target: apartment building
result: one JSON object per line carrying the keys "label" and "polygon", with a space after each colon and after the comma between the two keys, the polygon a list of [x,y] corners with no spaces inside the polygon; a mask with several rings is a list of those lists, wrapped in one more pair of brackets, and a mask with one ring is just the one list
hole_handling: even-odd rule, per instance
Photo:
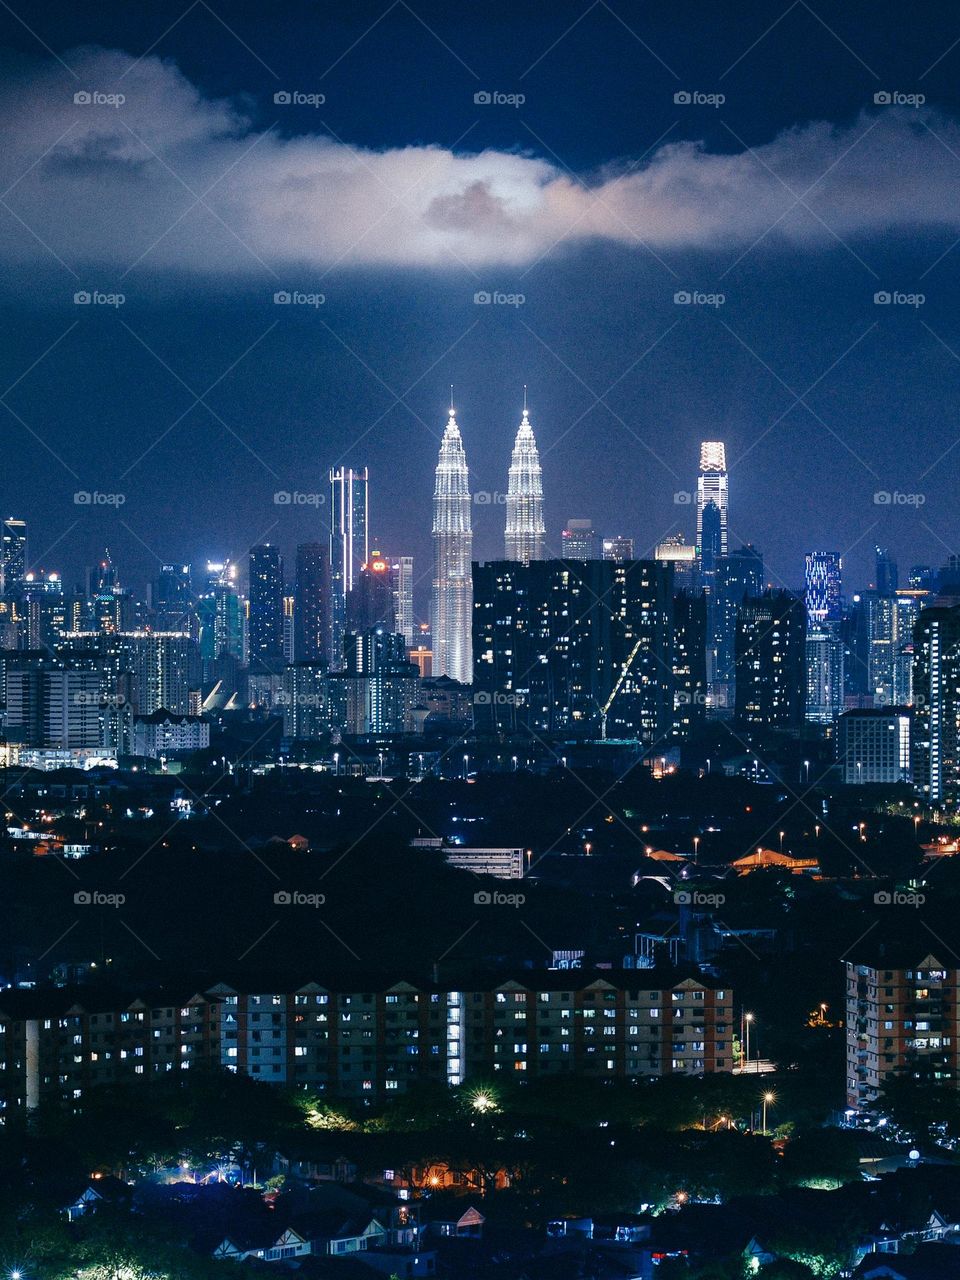
{"label": "apartment building", "polygon": [[932,1083],[957,1083],[958,997],[958,969],[949,967],[934,954],[925,954],[919,946],[912,958],[902,954],[877,954],[846,962],[846,1005],[847,1107],[858,1112],[876,1100],[888,1079],[896,1073]]}
{"label": "apartment building", "polygon": [[201,992],[158,992],[131,999],[93,989],[0,992],[0,1120],[54,1101],[80,1108],[91,1088],[162,1079],[172,1072],[219,1066],[265,1082],[344,1097],[384,1100],[424,1079],[453,1086],[506,1073],[526,1079],[569,1074],[609,1080],[733,1070],[733,993],[707,982],[652,970],[600,971],[543,971],[495,982],[419,983],[364,980],[249,991],[222,982]]}

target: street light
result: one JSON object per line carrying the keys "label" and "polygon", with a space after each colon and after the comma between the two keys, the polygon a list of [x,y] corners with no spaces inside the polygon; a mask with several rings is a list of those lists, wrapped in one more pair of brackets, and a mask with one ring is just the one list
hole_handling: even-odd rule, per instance
{"label": "street light", "polygon": [[465,753],[463,757],[464,765],[464,776],[465,780],[468,776],[469,770],[469,755]]}
{"label": "street light", "polygon": [[743,1028],[744,1034],[742,1037],[742,1041],[745,1051],[742,1050],[742,1055],[741,1070],[749,1070],[750,1052],[750,1026],[754,1019],[754,1014],[750,1012],[742,1014]]}
{"label": "street light", "polygon": [[775,1102],[775,1094],[772,1092],[765,1092],[762,1097],[763,1108],[762,1131],[765,1136],[767,1133],[767,1107]]}
{"label": "street light", "polygon": [[693,837],[694,856],[694,860],[696,863],[698,856],[698,849],[701,838],[698,836]]}
{"label": "street light", "polygon": [[809,778],[810,760],[804,760],[803,763],[805,771],[806,777],[806,783],[809,784]]}
{"label": "street light", "polygon": [[340,756],[338,752],[333,753],[333,759],[335,767],[335,776],[338,777],[339,775],[339,762]]}
{"label": "street light", "polygon": [[779,850],[782,856],[783,852],[783,842],[785,834],[785,831],[781,830],[779,833]]}

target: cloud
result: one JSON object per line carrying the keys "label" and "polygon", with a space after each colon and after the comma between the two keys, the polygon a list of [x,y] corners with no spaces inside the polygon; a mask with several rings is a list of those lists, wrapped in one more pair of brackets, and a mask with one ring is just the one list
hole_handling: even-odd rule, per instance
{"label": "cloud", "polygon": [[[664,145],[638,165],[624,164],[577,178],[536,155],[489,150],[470,155],[428,145],[377,151],[337,142],[322,132],[290,137],[255,127],[245,103],[205,99],[172,63],[151,57],[135,62],[125,53],[85,47],[64,56],[77,82],[57,63],[23,66],[7,78],[0,100],[6,124],[0,178],[12,214],[0,208],[0,262],[31,264],[51,251],[77,270],[95,265],[121,272],[135,263],[155,269],[230,274],[294,266],[369,265],[412,267],[524,265],[555,248],[599,240],[666,251],[747,246],[762,236],[768,245],[810,248],[896,230],[959,226],[960,127],[937,113],[882,107],[843,127],[817,122],[794,128],[755,150],[713,155],[694,141]],[[123,96],[123,103],[73,101],[75,92]]]}

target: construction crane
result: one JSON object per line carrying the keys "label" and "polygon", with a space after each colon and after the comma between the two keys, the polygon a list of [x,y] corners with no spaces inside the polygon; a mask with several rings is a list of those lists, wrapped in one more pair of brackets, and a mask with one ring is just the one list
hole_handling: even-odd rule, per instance
{"label": "construction crane", "polygon": [[606,741],[607,716],[612,705],[643,642],[642,636],[637,640],[624,664],[609,696],[601,711],[601,739]]}

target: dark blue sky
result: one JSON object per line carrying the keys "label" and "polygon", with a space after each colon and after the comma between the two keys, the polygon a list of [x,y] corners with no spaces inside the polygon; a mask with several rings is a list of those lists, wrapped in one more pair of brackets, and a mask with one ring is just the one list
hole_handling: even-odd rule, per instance
{"label": "dark blue sky", "polygon": [[[799,582],[803,552],[815,546],[847,552],[849,590],[870,578],[873,542],[887,543],[902,563],[941,562],[954,550],[960,359],[957,282],[960,225],[960,151],[957,136],[960,15],[943,5],[904,13],[894,6],[720,5],[205,5],[172,5],[19,5],[0,22],[11,102],[30,104],[11,127],[13,169],[4,169],[0,251],[8,263],[0,379],[7,392],[0,508],[30,521],[32,557],[73,577],[108,543],[126,581],[138,590],[164,561],[238,555],[260,537],[292,546],[318,532],[324,510],[276,506],[275,490],[323,491],[327,466],[339,460],[371,467],[373,528],[385,550],[415,555],[418,574],[429,578],[431,475],[451,381],[476,490],[502,491],[525,381],[543,462],[549,536],[571,516],[590,516],[603,532],[634,534],[642,551],[693,519],[673,494],[693,487],[700,438],[727,441],[733,537],[762,547],[773,581]],[[251,169],[240,159],[226,184],[244,220],[231,222],[235,203],[196,209],[170,231],[162,202],[225,169],[206,130],[183,129],[205,105],[227,98],[244,117],[241,150],[274,125],[256,156],[280,156],[278,139],[325,138],[365,188],[311,179],[312,151],[280,200],[267,165],[245,192],[231,185]],[[468,183],[454,205],[426,167],[377,171],[378,153],[423,146],[500,154],[499,172],[528,199],[531,163],[551,169],[562,212],[535,210],[517,246],[497,258],[498,217],[482,184]],[[144,116],[142,98],[98,119],[130,121],[150,154],[124,155],[115,135],[61,154],[65,98],[107,64],[97,49],[118,50],[156,70],[159,97]],[[458,256],[425,265],[408,225],[388,239],[396,193],[431,187],[428,219],[455,230]],[[643,171],[661,148],[687,140],[705,148],[680,154],[663,208],[650,187],[621,199],[615,176]],[[814,183],[816,193],[778,226],[755,208],[771,187],[799,194]],[[476,554],[500,553],[503,506],[476,507]],[[165,111],[165,74],[195,85],[197,104]],[[275,307],[276,288],[323,292],[323,307]],[[73,305],[77,289],[122,290],[123,307]],[[877,91],[925,95],[925,106],[898,111],[873,104]],[[273,105],[279,89],[326,95],[322,108]],[[76,506],[75,490],[124,494],[122,508]],[[523,306],[474,305],[478,289],[524,294]],[[675,305],[678,290],[725,294],[722,307]],[[876,291],[924,294],[923,305],[874,305]],[[474,104],[478,90],[525,95],[522,106]],[[675,104],[677,91],[725,95],[721,107]],[[603,230],[583,216],[583,188],[601,195]],[[875,504],[876,491],[922,494],[923,504]],[[328,248],[353,221],[362,248]],[[707,156],[728,156],[719,186]]]}

